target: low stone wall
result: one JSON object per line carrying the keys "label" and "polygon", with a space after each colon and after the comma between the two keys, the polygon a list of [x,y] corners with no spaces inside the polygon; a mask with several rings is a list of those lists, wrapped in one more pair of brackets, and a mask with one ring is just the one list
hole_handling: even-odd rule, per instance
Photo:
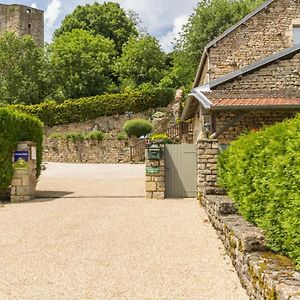
{"label": "low stone wall", "polygon": [[242,216],[238,215],[233,203],[227,196],[212,196],[206,195],[201,200],[203,205],[211,222],[216,229],[219,236],[223,242],[229,255],[230,256],[242,283],[251,299],[260,300],[300,300],[300,272],[296,272],[293,264],[291,260],[284,256],[278,255],[268,251],[265,238],[261,230],[244,220]]}
{"label": "low stone wall", "polygon": [[130,163],[130,149],[129,145],[127,141],[108,140],[98,141],[80,141],[74,142],[58,139],[45,139],[44,143],[43,160],[49,162],[79,163]]}

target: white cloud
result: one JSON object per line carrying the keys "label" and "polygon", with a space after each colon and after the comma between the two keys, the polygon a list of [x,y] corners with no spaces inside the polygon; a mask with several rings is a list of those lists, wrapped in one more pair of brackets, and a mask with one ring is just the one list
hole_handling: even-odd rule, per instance
{"label": "white cloud", "polygon": [[36,3],[32,3],[31,6],[33,8],[37,8],[37,4]]}
{"label": "white cloud", "polygon": [[61,12],[61,1],[59,0],[52,0],[50,4],[49,4],[45,13],[45,23],[46,27],[48,27],[52,28],[57,20]]}
{"label": "white cloud", "polygon": [[160,37],[160,43],[163,49],[167,52],[171,52],[173,49],[173,44],[175,40],[178,36],[182,29],[183,25],[184,25],[187,23],[189,16],[185,15],[181,15],[174,20],[173,25],[173,29],[165,34],[165,35]]}

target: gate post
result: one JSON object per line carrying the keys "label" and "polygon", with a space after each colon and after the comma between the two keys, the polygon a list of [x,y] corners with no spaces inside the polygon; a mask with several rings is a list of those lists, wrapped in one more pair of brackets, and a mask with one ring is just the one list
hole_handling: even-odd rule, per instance
{"label": "gate post", "polygon": [[160,144],[162,145],[158,145],[158,146],[160,150],[160,155],[158,159],[152,159],[149,157],[149,153],[148,149],[146,149],[145,158],[146,158],[145,163],[146,161],[146,198],[155,199],[165,199],[165,172],[164,149],[164,145]]}
{"label": "gate post", "polygon": [[32,200],[35,196],[36,190],[36,146],[34,142],[23,141],[18,143],[17,149],[14,153],[13,157],[14,171],[11,187],[11,202],[15,203]]}
{"label": "gate post", "polygon": [[219,147],[218,140],[214,139],[199,139],[197,142],[197,177],[198,193],[201,193],[203,195],[212,194],[221,195],[225,194],[224,189],[219,187],[217,183],[217,158],[219,151]]}

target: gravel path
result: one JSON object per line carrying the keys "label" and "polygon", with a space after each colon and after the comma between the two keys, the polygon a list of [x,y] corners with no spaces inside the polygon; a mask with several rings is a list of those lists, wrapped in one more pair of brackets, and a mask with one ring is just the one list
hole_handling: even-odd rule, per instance
{"label": "gravel path", "polygon": [[49,164],[39,183],[40,195],[55,197],[50,199],[45,198],[21,204],[10,204],[0,208],[0,300],[21,299],[39,300],[48,299],[142,299],[169,300],[183,299],[216,300],[249,300],[241,286],[228,257],[225,255],[223,246],[209,223],[204,212],[195,200],[171,200],[153,201],[144,199],[143,165],[77,165]]}

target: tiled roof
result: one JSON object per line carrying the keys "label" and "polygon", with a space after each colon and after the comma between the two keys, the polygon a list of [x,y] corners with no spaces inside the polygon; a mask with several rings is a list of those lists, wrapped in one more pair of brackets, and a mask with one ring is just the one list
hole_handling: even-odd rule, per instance
{"label": "tiled roof", "polygon": [[294,98],[290,99],[284,98],[255,98],[241,99],[243,98],[235,99],[237,98],[228,99],[224,98],[226,99],[221,99],[213,100],[212,103],[212,109],[218,107],[228,107],[226,106],[234,107],[239,106],[243,107],[248,106],[295,106],[300,106],[300,98]]}
{"label": "tiled roof", "polygon": [[217,90],[204,92],[194,89],[194,96],[196,101],[193,105],[193,110],[196,110],[196,103],[200,103],[206,110],[243,110],[272,109],[293,109],[300,110],[300,90],[271,90],[267,91],[259,90],[249,90],[245,91],[231,90]]}

